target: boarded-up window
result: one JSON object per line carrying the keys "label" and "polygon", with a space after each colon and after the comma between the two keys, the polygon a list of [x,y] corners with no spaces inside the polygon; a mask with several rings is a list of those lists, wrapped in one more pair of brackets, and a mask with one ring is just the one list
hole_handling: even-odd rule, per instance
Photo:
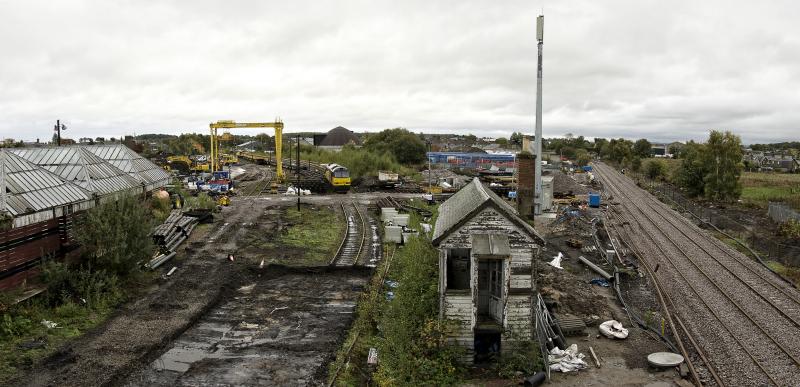
{"label": "boarded-up window", "polygon": [[447,289],[461,290],[470,288],[470,249],[448,249],[447,254]]}

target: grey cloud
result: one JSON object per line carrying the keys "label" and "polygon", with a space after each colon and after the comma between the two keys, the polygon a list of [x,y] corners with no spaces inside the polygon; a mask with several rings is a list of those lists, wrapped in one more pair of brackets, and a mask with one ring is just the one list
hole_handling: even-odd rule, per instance
{"label": "grey cloud", "polygon": [[[260,120],[282,116],[290,130],[324,130],[340,124],[360,131],[400,126],[433,132],[472,132],[495,136],[534,127],[536,68],[535,18],[543,2],[517,1],[400,1],[197,1],[74,1],[1,2],[0,46],[6,54],[0,64],[0,136],[48,137],[56,117],[71,123],[70,137],[152,132],[204,131],[208,122],[219,119]],[[700,139],[714,128],[734,130],[747,142],[796,139],[800,91],[800,7],[786,0],[761,3],[720,1],[578,1],[546,2],[544,106],[544,132],[549,137],[571,132],[591,137],[647,137],[657,140]]]}

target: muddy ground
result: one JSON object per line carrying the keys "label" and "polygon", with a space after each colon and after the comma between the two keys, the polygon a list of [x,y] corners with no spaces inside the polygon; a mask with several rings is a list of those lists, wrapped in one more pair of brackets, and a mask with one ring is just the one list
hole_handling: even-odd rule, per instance
{"label": "muddy ground", "polygon": [[[537,226],[547,234],[548,245],[537,265],[537,285],[544,298],[553,301],[556,317],[578,317],[588,325],[583,335],[567,337],[568,345],[577,344],[579,351],[585,355],[589,368],[573,373],[553,373],[549,385],[562,386],[659,386],[692,385],[675,369],[657,369],[647,365],[646,356],[652,352],[670,351],[669,347],[653,334],[637,325],[630,317],[617,298],[612,288],[590,284],[591,280],[601,278],[598,274],[579,261],[578,256],[585,257],[612,274],[613,270],[606,262],[601,252],[592,248],[584,249],[567,246],[568,239],[578,239],[585,246],[593,246],[590,222],[592,218],[602,218],[601,209],[586,209],[584,218],[565,221],[554,227],[551,220],[538,219]],[[640,275],[635,263],[625,257],[631,268],[621,278],[621,288],[624,299],[633,313],[642,316],[646,314],[651,325],[659,326],[660,308],[647,277]],[[611,318],[620,321],[629,331],[629,336],[623,340],[613,340],[600,335],[597,325]],[[561,263],[562,269],[555,268],[547,264],[560,251],[565,257]],[[590,355],[589,346],[593,348],[601,363],[600,367],[596,366]],[[601,242],[607,243],[601,231]]]}
{"label": "muddy ground", "polygon": [[[68,344],[13,381],[10,385],[55,386],[183,384],[188,385],[246,385],[261,384],[302,385],[321,381],[326,371],[324,367],[338,348],[337,343],[344,337],[360,287],[369,275],[369,269],[349,269],[318,272],[269,266],[257,272],[262,255],[243,253],[239,260],[240,242],[256,234],[267,240],[288,226],[281,224],[279,213],[295,201],[274,196],[251,200],[234,198],[233,204],[216,214],[214,224],[199,228],[181,248],[176,258],[158,269],[164,274],[175,265],[175,273],[154,283],[139,297],[125,304],[103,324]],[[342,197],[303,198],[313,206],[333,208]],[[187,362],[173,356],[185,347],[195,361]],[[185,363],[181,366],[157,371],[157,364],[172,364]],[[282,251],[285,257],[300,256],[301,252]],[[238,256],[233,263],[225,259],[230,252]],[[264,355],[257,357],[249,356],[256,351]]]}
{"label": "muddy ground", "polygon": [[340,344],[342,334],[351,323],[357,299],[372,272],[365,268],[328,268],[310,269],[269,266],[262,269],[253,268],[241,274],[235,289],[228,287],[220,302],[215,305],[190,328],[181,335],[156,359],[148,366],[131,375],[123,384],[131,386],[170,385],[321,385],[327,372],[326,366],[332,359]]}

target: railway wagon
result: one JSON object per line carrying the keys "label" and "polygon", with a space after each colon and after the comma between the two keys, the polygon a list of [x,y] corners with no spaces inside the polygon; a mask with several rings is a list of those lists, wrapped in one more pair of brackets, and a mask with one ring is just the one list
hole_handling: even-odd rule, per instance
{"label": "railway wagon", "polygon": [[324,176],[326,181],[332,190],[336,192],[346,192],[350,190],[351,180],[349,175],[349,171],[346,167],[336,164],[328,164],[324,165],[325,169]]}

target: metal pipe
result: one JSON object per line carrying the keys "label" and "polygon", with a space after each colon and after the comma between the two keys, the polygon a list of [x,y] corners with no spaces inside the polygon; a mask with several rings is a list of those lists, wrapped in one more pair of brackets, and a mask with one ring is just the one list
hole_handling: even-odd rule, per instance
{"label": "metal pipe", "polygon": [[588,266],[606,280],[611,281],[613,277],[604,270],[590,261],[584,257],[579,255],[578,259],[583,263]]}

